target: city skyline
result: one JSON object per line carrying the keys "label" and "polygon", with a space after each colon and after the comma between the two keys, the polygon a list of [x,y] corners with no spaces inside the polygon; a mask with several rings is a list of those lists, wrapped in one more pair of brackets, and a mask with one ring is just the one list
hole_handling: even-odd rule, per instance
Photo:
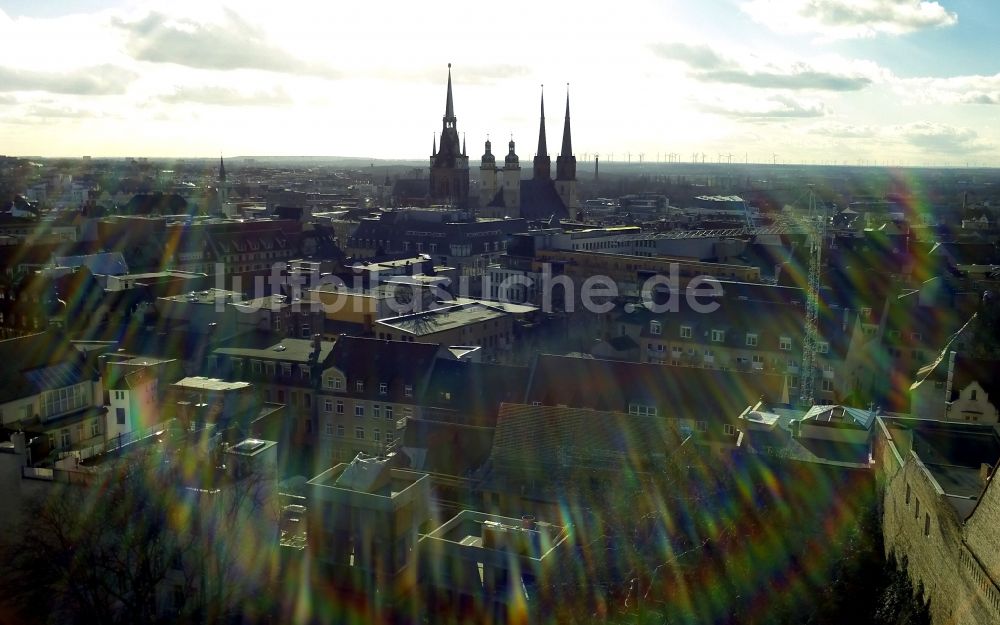
{"label": "city skyline", "polygon": [[999,45],[988,36],[1000,9],[969,1],[865,0],[733,0],[701,6],[682,2],[640,2],[610,13],[600,4],[533,5],[515,2],[484,9],[386,3],[316,8],[305,3],[242,3],[238,6],[180,2],[165,10],[151,3],[92,0],[47,3],[43,6],[17,0],[0,6],[0,130],[6,153],[43,156],[97,156],[328,155],[399,159],[427,158],[443,110],[447,63],[453,63],[455,113],[471,159],[478,159],[488,134],[497,146],[513,135],[521,159],[531,159],[537,138],[539,84],[550,96],[549,143],[553,146],[567,82],[572,93],[576,155],[621,160],[735,162],[875,162],[909,165],[1000,165],[1000,131],[993,119],[1000,101]]}

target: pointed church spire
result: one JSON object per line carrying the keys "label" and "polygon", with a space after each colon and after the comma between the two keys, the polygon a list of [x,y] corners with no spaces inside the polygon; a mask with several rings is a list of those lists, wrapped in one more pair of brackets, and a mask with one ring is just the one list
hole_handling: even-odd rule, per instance
{"label": "pointed church spire", "polygon": [[561,151],[557,158],[556,169],[556,179],[562,181],[576,181],[576,160],[572,151],[571,132],[568,83],[567,84],[566,107]]}
{"label": "pointed church spire", "polygon": [[542,85],[540,116],[539,136],[538,141],[538,147],[536,153],[538,155],[542,155],[547,156],[546,134],[545,129],[544,97],[544,85]]}
{"label": "pointed church spire", "polygon": [[534,160],[534,178],[539,179],[543,178],[550,179],[551,163],[547,150],[545,126],[544,101],[544,84],[542,86],[539,134],[537,151]]}
{"label": "pointed church spire", "polygon": [[432,156],[436,155],[437,153],[436,137],[436,133],[432,133]]}
{"label": "pointed church spire", "polygon": [[570,123],[570,111],[569,100],[568,83],[567,83],[566,106],[564,126],[562,144],[560,156],[566,157],[572,155],[572,149]]}
{"label": "pointed church spire", "polygon": [[448,79],[447,86],[446,109],[444,119],[446,121],[455,121],[454,106],[453,101],[451,71],[451,63],[448,63]]}
{"label": "pointed church spire", "polygon": [[220,161],[218,177],[219,181],[226,181],[226,173],[223,158],[220,154]]}
{"label": "pointed church spire", "polygon": [[467,155],[466,148],[466,143],[465,134],[463,131],[462,138],[462,155],[465,156]]}

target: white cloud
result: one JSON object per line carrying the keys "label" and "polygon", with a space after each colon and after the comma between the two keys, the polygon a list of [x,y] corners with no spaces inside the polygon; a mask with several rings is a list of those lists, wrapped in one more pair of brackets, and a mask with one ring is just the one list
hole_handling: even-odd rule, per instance
{"label": "white cloud", "polygon": [[290,105],[292,100],[282,87],[277,87],[270,90],[249,92],[215,85],[206,85],[193,87],[180,87],[169,93],[161,95],[159,99],[167,103],[192,103],[225,106],[269,106]]}
{"label": "white cloud", "polygon": [[946,77],[925,77],[898,79],[893,83],[893,89],[901,97],[912,102],[939,104],[982,104],[995,105],[1000,104],[1000,74],[990,75],[973,75]]}
{"label": "white cloud", "polygon": [[765,122],[826,117],[832,113],[825,104],[820,102],[799,99],[782,95],[776,95],[771,97],[750,99],[741,105],[736,105],[719,102],[705,105],[705,110],[717,114],[749,121]]}
{"label": "white cloud", "polygon": [[54,93],[82,95],[103,95],[124,93],[131,82],[136,78],[136,74],[128,70],[112,65],[105,65],[94,67],[82,68],[61,72],[40,71],[7,67],[0,67],[0,91],[42,91]]}
{"label": "white cloud", "polygon": [[750,0],[741,4],[741,9],[758,22],[778,32],[814,34],[826,40],[840,39],[868,38],[880,35],[899,35],[930,28],[951,26],[957,23],[958,16],[933,0]]}
{"label": "white cloud", "polygon": [[914,146],[931,154],[947,155],[956,156],[967,154],[979,153],[994,148],[989,142],[982,139],[976,131],[968,128],[930,122],[917,122],[893,127],[891,131],[905,141]]}
{"label": "white cloud", "polygon": [[870,62],[848,60],[829,56],[813,60],[767,59],[748,54],[726,54],[706,45],[673,42],[652,45],[651,49],[657,57],[683,63],[692,77],[702,82],[723,83],[763,89],[835,91],[855,91],[862,90],[885,76],[885,71]]}
{"label": "white cloud", "polygon": [[172,63],[199,69],[218,70],[251,69],[334,78],[339,77],[341,72],[329,65],[297,58],[271,41],[263,28],[251,23],[232,10],[225,9],[219,22],[199,21],[182,17],[172,17],[160,12],[150,12],[139,20],[113,19],[112,23],[126,34],[125,50],[137,60],[158,63]]}

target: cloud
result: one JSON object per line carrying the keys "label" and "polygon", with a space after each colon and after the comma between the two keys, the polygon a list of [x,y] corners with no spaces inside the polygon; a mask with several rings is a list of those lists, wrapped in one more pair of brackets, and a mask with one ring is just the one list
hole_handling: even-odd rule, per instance
{"label": "cloud", "polygon": [[983,152],[992,148],[991,144],[980,139],[977,132],[968,128],[962,128],[930,122],[919,122],[895,127],[891,131],[903,140],[916,147],[931,153],[956,155]]}
{"label": "cloud", "polygon": [[808,129],[808,132],[815,135],[839,139],[871,139],[879,136],[879,130],[875,127],[864,125],[838,124],[818,124]]}
{"label": "cloud", "polygon": [[724,56],[707,46],[678,43],[653,45],[653,52],[661,58],[680,62],[687,65],[692,76],[700,81],[740,85],[755,88],[792,90],[857,91],[865,88],[874,82],[871,77],[857,70],[847,71],[820,68],[803,62],[781,65],[774,63],[765,63],[757,67],[751,67]]}
{"label": "cloud", "polygon": [[957,23],[958,15],[945,9],[939,2],[931,0],[750,0],[741,4],[741,9],[756,21],[778,32],[807,33],[816,34],[822,39],[839,39],[868,38],[880,35],[899,35],[926,29],[951,26]]}
{"label": "cloud", "polygon": [[216,86],[179,87],[172,92],[159,96],[161,100],[168,103],[193,103],[224,106],[278,106],[291,104],[292,100],[284,90],[279,87],[268,91],[244,92],[234,89]]}
{"label": "cloud", "polygon": [[825,117],[831,113],[823,103],[800,101],[790,97],[782,96],[775,96],[758,102],[753,106],[736,107],[726,106],[720,104],[708,105],[703,108],[708,112],[749,121],[764,122],[778,120],[799,119]]}
{"label": "cloud", "polygon": [[6,67],[0,67],[0,91],[43,91],[53,93],[76,95],[105,95],[122,94],[136,77],[134,73],[123,68],[112,65],[103,65],[63,72],[50,72],[29,70]]}
{"label": "cloud", "polygon": [[[523,77],[531,74],[532,70],[528,66],[507,64],[480,64],[482,65],[457,66],[453,68],[453,79],[463,85],[492,85],[510,79]],[[412,71],[397,68],[379,67],[365,75],[387,81],[427,82],[439,85],[446,81],[446,73],[442,72],[440,67],[416,69]]]}
{"label": "cloud", "polygon": [[300,59],[270,42],[263,30],[247,22],[232,10],[225,9],[221,23],[202,23],[186,18],[172,18],[162,13],[152,12],[137,21],[128,21],[118,18],[112,20],[113,25],[126,32],[126,50],[134,59],[156,63],[171,63],[198,69],[219,70],[250,69],[333,78],[340,78],[341,72],[329,66]]}
{"label": "cloud", "polygon": [[981,75],[971,75],[940,78],[934,77],[923,77],[894,80],[893,88],[902,97],[916,102],[939,104],[978,104],[995,105],[1000,104],[1000,73],[991,76]]}

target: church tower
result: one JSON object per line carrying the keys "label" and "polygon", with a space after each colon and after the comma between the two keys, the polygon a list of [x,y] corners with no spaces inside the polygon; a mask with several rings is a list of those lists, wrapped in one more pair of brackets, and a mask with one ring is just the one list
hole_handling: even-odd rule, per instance
{"label": "church tower", "polygon": [[576,160],[572,150],[569,101],[568,86],[567,88],[565,116],[561,151],[557,158],[557,172],[555,184],[556,190],[560,198],[569,211],[571,218],[576,218],[580,207],[578,195],[576,173]]}
{"label": "church tower", "polygon": [[440,145],[435,144],[432,148],[432,154],[430,158],[430,197],[433,202],[448,203],[461,207],[468,206],[469,184],[469,175],[468,158],[458,136],[452,93],[451,64],[449,62],[445,113],[443,117]]}
{"label": "church tower", "polygon": [[505,163],[502,176],[504,206],[508,214],[512,217],[520,217],[520,201],[521,169],[519,163],[519,159],[515,151],[515,141],[511,138],[509,145],[509,150],[508,154],[505,158]]}
{"label": "church tower", "polygon": [[551,179],[551,162],[547,152],[544,107],[544,91],[542,91],[541,100],[541,110],[539,132],[538,145],[533,165],[533,179]]}
{"label": "church tower", "polygon": [[497,182],[498,182],[497,170],[495,158],[491,151],[491,141],[487,138],[485,145],[485,151],[481,158],[480,175],[479,206],[484,208],[491,202],[498,192]]}

